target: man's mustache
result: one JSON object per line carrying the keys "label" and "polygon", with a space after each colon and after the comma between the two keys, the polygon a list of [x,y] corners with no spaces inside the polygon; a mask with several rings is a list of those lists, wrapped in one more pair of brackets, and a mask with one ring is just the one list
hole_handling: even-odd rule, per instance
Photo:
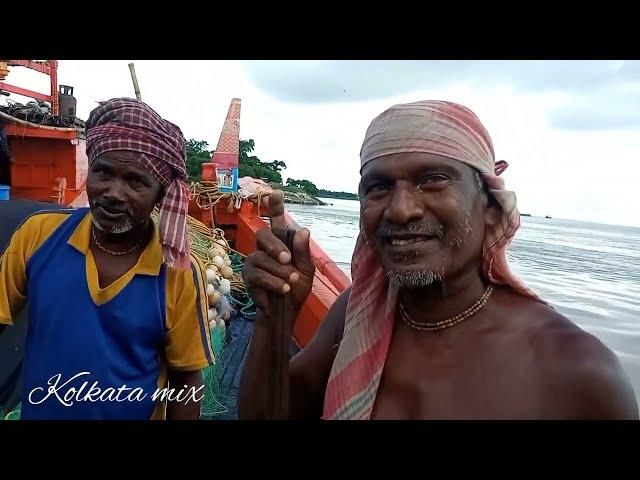
{"label": "man's mustache", "polygon": [[433,237],[440,239],[444,238],[444,227],[441,225],[436,226],[417,223],[402,225],[393,224],[388,222],[382,222],[376,232],[377,236],[382,239],[397,235],[406,234],[417,235],[421,235]]}

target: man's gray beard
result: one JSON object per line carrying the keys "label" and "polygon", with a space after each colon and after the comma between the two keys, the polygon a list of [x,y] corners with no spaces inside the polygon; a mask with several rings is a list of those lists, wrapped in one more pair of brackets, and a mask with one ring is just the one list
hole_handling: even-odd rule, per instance
{"label": "man's gray beard", "polygon": [[127,219],[123,224],[113,226],[111,229],[106,229],[102,226],[99,223],[93,216],[92,218],[92,222],[95,228],[100,231],[112,234],[120,234],[130,232],[133,228],[133,224]]}
{"label": "man's gray beard", "polygon": [[431,285],[442,281],[442,273],[429,270],[423,271],[399,272],[388,272],[387,275],[389,277],[391,284],[399,288],[418,288],[427,287]]}

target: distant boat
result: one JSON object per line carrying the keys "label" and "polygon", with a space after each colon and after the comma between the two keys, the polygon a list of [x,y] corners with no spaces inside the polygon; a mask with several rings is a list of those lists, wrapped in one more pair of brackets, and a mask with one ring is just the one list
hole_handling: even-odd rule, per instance
{"label": "distant boat", "polygon": [[546,219],[550,219],[553,217],[547,216],[545,216]]}
{"label": "distant boat", "polygon": [[521,213],[520,216],[523,217],[531,217],[531,214],[525,213]]}

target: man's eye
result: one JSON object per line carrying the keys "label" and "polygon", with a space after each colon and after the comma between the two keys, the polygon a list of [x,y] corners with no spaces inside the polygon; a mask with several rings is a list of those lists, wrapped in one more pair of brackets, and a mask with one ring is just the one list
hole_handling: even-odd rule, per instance
{"label": "man's eye", "polygon": [[440,174],[432,174],[434,175],[429,175],[423,178],[418,185],[418,188],[427,187],[425,188],[434,187],[440,187],[444,186],[449,182],[449,178],[447,176]]}
{"label": "man's eye", "polygon": [[448,181],[447,177],[443,175],[431,175],[422,180],[425,183],[435,183],[443,181]]}
{"label": "man's eye", "polygon": [[384,184],[380,183],[381,184],[375,184],[367,188],[366,193],[371,193],[384,191],[389,189],[390,188],[388,184]]}

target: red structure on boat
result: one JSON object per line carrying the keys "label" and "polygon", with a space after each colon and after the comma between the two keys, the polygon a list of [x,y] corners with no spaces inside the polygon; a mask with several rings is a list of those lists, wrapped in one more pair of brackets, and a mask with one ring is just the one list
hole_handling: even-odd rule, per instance
{"label": "red structure on boat", "polygon": [[[11,157],[0,161],[0,182],[10,186],[10,197],[17,199],[28,199],[65,205],[80,206],[86,204],[86,194],[84,190],[88,168],[84,132],[84,128],[49,126],[9,117],[0,112],[0,118],[3,122]],[[52,117],[60,117],[60,100],[69,97],[64,87],[62,92],[58,92],[57,75],[57,61],[9,60],[1,60],[0,65],[0,80],[4,80],[9,74],[9,67],[24,67],[50,76],[50,94],[39,93],[0,81],[0,90],[3,94],[14,93],[30,97],[50,104]]]}

